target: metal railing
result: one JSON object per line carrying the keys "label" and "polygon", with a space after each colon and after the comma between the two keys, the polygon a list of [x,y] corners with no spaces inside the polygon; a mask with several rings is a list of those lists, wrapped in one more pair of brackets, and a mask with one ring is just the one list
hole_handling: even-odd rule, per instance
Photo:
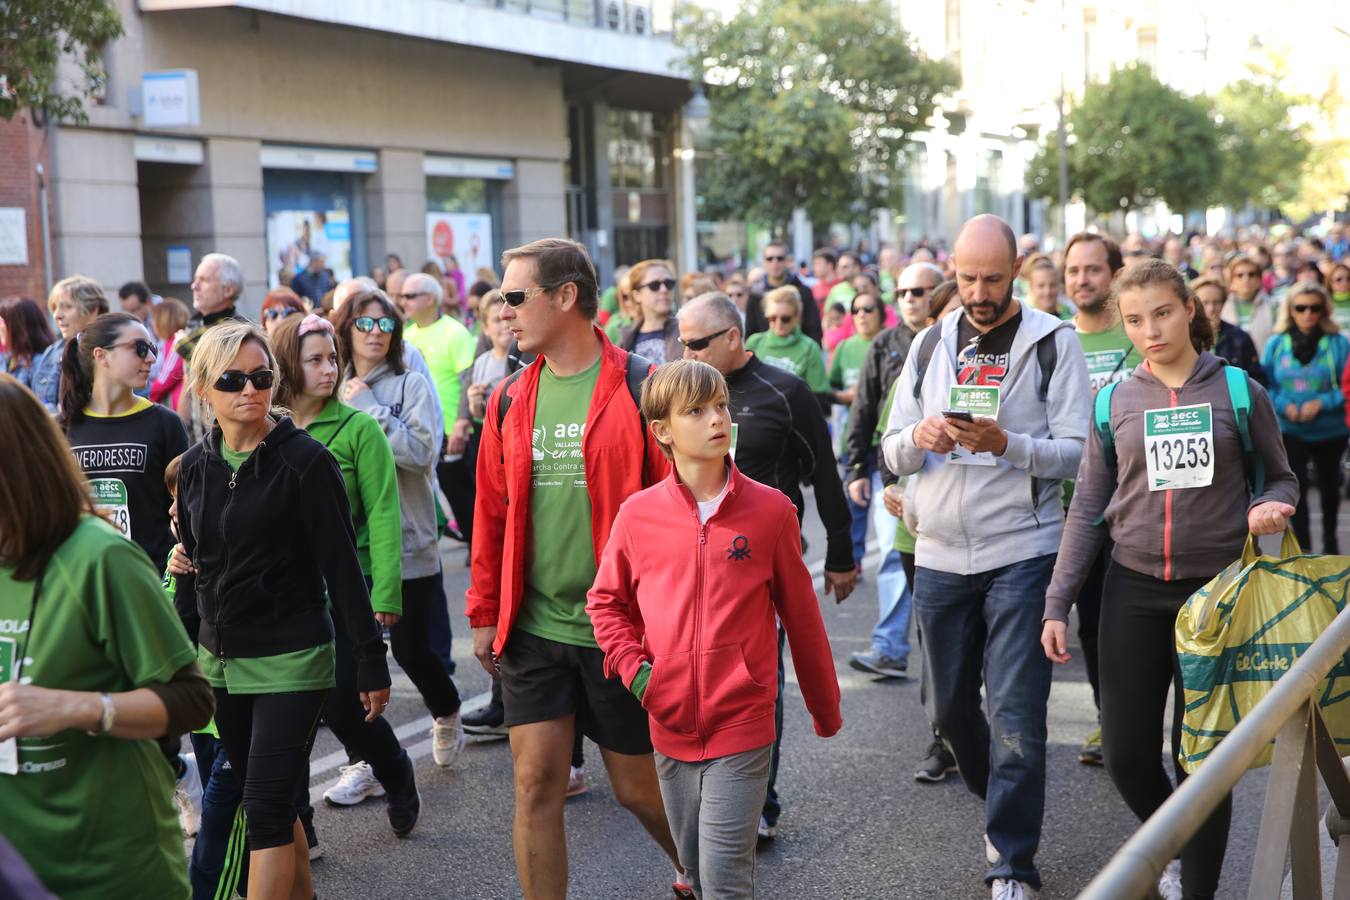
{"label": "metal railing", "polygon": [[1332,800],[1324,823],[1337,847],[1334,900],[1350,900],[1350,840],[1342,842],[1350,833],[1350,777],[1315,702],[1323,680],[1350,650],[1350,609],[1342,612],[1273,688],[1142,826],[1081,893],[1078,900],[1137,900],[1156,897],[1160,875],[1274,738],[1275,747],[1251,871],[1248,900],[1271,900],[1281,895],[1286,859],[1292,859],[1292,892],[1294,900],[1322,897],[1317,776],[1319,772]]}

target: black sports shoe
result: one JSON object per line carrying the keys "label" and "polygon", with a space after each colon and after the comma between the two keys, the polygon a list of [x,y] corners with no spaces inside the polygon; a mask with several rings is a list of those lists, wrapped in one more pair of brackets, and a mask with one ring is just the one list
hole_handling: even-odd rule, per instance
{"label": "black sports shoe", "polygon": [[508,730],[504,723],[504,705],[500,702],[491,702],[485,706],[461,716],[461,727],[466,734],[484,737],[507,737]]}
{"label": "black sports shoe", "polygon": [[916,781],[934,783],[942,782],[951,774],[956,773],[958,769],[954,757],[941,739],[935,738],[928,751],[925,759],[921,761],[916,769],[914,777]]}
{"label": "black sports shoe", "polygon": [[391,827],[397,837],[402,838],[408,836],[414,828],[419,818],[421,805],[420,794],[417,788],[412,764],[405,754],[404,758],[407,765],[407,776],[403,785],[396,789],[386,786],[387,813]]}

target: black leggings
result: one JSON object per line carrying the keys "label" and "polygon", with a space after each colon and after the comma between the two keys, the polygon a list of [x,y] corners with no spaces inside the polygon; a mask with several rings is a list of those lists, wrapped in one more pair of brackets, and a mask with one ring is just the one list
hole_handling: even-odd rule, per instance
{"label": "black leggings", "polygon": [[375,776],[386,788],[396,790],[404,785],[410,773],[411,764],[387,718],[382,716],[371,722],[365,722],[366,711],[361,704],[356,682],[357,668],[353,647],[339,616],[334,616],[336,665],[335,669],[336,687],[328,693],[323,705],[323,720],[341,743],[351,760],[362,760],[370,765]]}
{"label": "black leggings", "polygon": [[433,576],[403,580],[402,585],[402,615],[400,621],[390,629],[390,642],[394,658],[420,692],[429,711],[437,718],[455,714],[460,708],[460,698],[443,662],[431,648],[430,639],[431,604],[441,596],[435,589],[437,579],[442,577],[439,572]]}
{"label": "black leggings", "polygon": [[1347,442],[1345,438],[1336,438],[1326,441],[1310,442],[1285,434],[1283,439],[1290,467],[1298,479],[1300,496],[1291,524],[1303,550],[1313,552],[1309,522],[1308,495],[1310,484],[1308,470],[1310,461],[1316,470],[1316,484],[1321,498],[1322,512],[1322,553],[1338,555],[1337,524],[1340,501],[1340,469]]}
{"label": "black leggings", "polygon": [[1079,620],[1078,632],[1085,666],[1095,705],[1100,715],[1101,705],[1098,644],[1099,640],[1103,585],[1112,550],[1112,542],[1108,539],[1093,564],[1075,602]]}
{"label": "black leggings", "polygon": [[231,694],[217,687],[214,691],[216,702],[215,721],[236,777],[243,785],[243,803],[251,852],[293,844],[293,825],[297,818],[297,786],[304,779],[326,690],[269,694]]}
{"label": "black leggings", "polygon": [[[1175,756],[1180,744],[1184,699],[1174,636],[1175,617],[1187,598],[1208,581],[1202,578],[1164,582],[1111,562],[1104,580],[1100,627],[1104,639],[1099,643],[1102,743],[1105,766],[1121,797],[1141,821],[1148,819],[1169,797],[1173,789],[1159,753],[1168,688],[1173,688],[1172,757],[1178,785],[1186,776]],[[1184,896],[1201,900],[1214,897],[1219,883],[1231,815],[1230,794],[1200,828],[1181,853]]]}

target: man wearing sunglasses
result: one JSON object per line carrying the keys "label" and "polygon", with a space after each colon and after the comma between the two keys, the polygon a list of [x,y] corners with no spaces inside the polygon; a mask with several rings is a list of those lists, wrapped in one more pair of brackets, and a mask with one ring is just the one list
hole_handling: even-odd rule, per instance
{"label": "man wearing sunglasses", "polygon": [[[409,320],[404,332],[407,341],[419,350],[430,371],[442,412],[449,411],[453,416],[459,408],[459,399],[475,357],[476,339],[462,324],[442,311],[443,288],[438,279],[420,272],[407,275],[400,296],[393,301],[400,303]],[[444,437],[444,452],[439,454],[436,468],[437,480],[450,505],[464,543],[471,544],[473,523],[474,485],[473,461],[465,456],[472,425],[468,419],[457,419]]]}
{"label": "man wearing sunglasses", "polygon": [[819,306],[813,298],[811,289],[804,284],[792,270],[788,248],[785,242],[774,240],[765,247],[763,258],[765,275],[751,284],[745,310],[744,338],[756,333],[767,331],[769,327],[762,306],[763,297],[771,290],[786,285],[796,287],[802,302],[801,331],[818,344],[822,342],[823,332]]}
{"label": "man wearing sunglasses", "polygon": [[577,729],[598,743],[616,795],[666,852],[683,884],[662,801],[645,711],[621,680],[609,678],[584,605],[619,505],[630,495],[665,478],[668,462],[642,421],[630,386],[630,355],[612,344],[593,323],[599,303],[595,272],[583,245],[564,239],[546,239],[504,252],[501,319],[523,354],[535,354],[535,360],[501,381],[489,398],[480,439],[471,586],[465,596],[475,655],[488,673],[498,675],[515,768],[514,850],[522,891],[526,899],[565,897],[567,861],[562,812]]}
{"label": "man wearing sunglasses", "polygon": [[[803,481],[813,485],[816,507],[827,534],[823,589],[840,603],[851,594],[858,577],[852,554],[851,519],[836,466],[827,423],[817,398],[805,381],[790,372],[764,362],[744,346],[737,307],[726,295],[715,291],[696,298],[679,313],[680,338],[686,350],[683,356],[710,364],[725,376],[729,392],[729,410],[734,423],[731,454],[738,468],[747,477],[782,491],[795,505],[799,519],[804,515]],[[774,838],[782,808],[775,786],[782,731],[782,634],[780,629],[780,647],[778,731],[771,760],[770,780],[759,831],[762,839]]]}

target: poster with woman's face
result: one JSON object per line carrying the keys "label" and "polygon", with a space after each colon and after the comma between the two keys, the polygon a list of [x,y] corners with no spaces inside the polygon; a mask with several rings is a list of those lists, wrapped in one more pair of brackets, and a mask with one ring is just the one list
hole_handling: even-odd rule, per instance
{"label": "poster with woman's face", "polygon": [[494,250],[492,244],[492,217],[487,214],[477,214],[429,212],[426,219],[428,256],[438,262],[444,271],[449,269],[452,256],[469,285],[475,280],[478,269],[484,267],[495,270]]}
{"label": "poster with woman's face", "polygon": [[338,283],[352,277],[350,219],[346,210],[289,210],[274,212],[267,216],[266,229],[269,265],[268,280],[270,289],[283,283],[281,276],[284,269],[292,276],[306,269],[312,253],[322,253],[325,257],[325,267],[331,270]]}

